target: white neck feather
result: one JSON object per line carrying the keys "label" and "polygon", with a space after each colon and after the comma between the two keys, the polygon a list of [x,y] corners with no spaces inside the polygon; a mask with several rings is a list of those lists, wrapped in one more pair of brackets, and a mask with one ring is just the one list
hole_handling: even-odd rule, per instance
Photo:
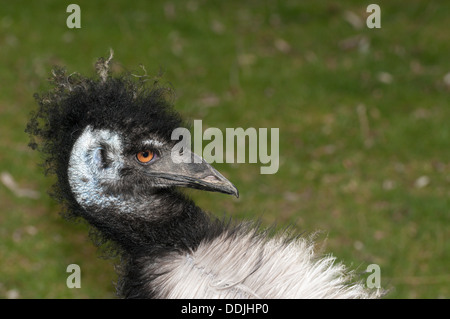
{"label": "white neck feather", "polygon": [[327,256],[320,258],[315,255],[313,243],[303,237],[286,244],[285,239],[281,237],[269,239],[259,237],[253,233],[231,236],[224,235],[210,242],[201,244],[196,251],[183,255],[174,253],[169,257],[155,261],[162,274],[152,284],[160,294],[160,298],[369,298],[374,297],[374,292],[370,292],[360,283],[349,284],[352,274],[342,264],[336,263],[335,257]]}

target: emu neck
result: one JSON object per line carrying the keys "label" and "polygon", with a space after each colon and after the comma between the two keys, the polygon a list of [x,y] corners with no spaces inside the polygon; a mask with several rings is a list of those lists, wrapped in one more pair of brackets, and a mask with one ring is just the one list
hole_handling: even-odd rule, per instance
{"label": "emu neck", "polygon": [[101,232],[104,237],[116,243],[126,252],[132,255],[150,254],[159,252],[182,251],[189,251],[196,248],[200,242],[206,235],[211,225],[210,217],[205,213],[190,200],[180,193],[171,191],[170,193],[162,193],[148,201],[146,205],[139,205],[134,212],[119,212],[110,208],[90,213],[86,219]]}

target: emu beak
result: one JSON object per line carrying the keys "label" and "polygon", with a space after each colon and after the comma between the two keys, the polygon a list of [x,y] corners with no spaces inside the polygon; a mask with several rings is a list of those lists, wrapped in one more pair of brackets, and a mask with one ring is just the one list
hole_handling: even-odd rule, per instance
{"label": "emu beak", "polygon": [[193,152],[186,150],[184,156],[179,155],[165,156],[165,159],[161,159],[159,165],[155,164],[153,172],[146,172],[147,175],[151,175],[165,180],[168,186],[172,186],[187,187],[202,190],[225,193],[239,197],[239,192],[235,186],[219,172],[202,158]]}

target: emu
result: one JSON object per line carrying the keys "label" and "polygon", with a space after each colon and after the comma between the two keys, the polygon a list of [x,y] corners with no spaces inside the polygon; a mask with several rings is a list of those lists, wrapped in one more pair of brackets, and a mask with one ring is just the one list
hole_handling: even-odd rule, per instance
{"label": "emu", "polygon": [[179,189],[185,187],[239,196],[236,187],[208,163],[189,150],[182,150],[194,159],[189,164],[171,159],[171,150],[177,141],[171,140],[171,132],[176,128],[185,126],[180,116],[172,107],[171,91],[157,81],[149,84],[148,78],[137,78],[127,73],[113,77],[108,69],[112,56],[108,60],[101,58],[96,65],[98,74],[88,78],[77,74],[67,75],[64,69],[52,70],[54,89],[35,96],[39,106],[33,113],[26,129],[30,136],[30,146],[43,153],[45,173],[57,175],[51,194],[62,204],[64,216],[70,218],[84,218],[96,231],[97,244],[110,243],[121,259],[118,269],[117,295],[124,298],[373,298],[377,295],[365,287],[362,282],[354,281],[352,272],[330,255],[317,255],[312,239],[287,232],[275,233],[269,229],[261,229],[258,223],[233,221],[216,217],[203,211]]}

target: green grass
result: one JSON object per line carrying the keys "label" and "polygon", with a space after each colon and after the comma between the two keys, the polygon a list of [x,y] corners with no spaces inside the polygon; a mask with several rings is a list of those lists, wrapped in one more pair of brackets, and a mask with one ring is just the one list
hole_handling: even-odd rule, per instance
{"label": "green grass", "polygon": [[[320,239],[326,239],[325,251],[333,253],[348,264],[363,270],[371,263],[380,264],[382,286],[391,290],[389,298],[449,298],[450,230],[450,84],[443,79],[450,71],[450,34],[448,30],[449,4],[418,1],[378,1],[382,11],[380,29],[368,29],[365,25],[367,3],[359,1],[234,1],[80,1],[82,29],[66,28],[66,3],[53,1],[18,1],[3,3],[0,11],[0,171],[10,173],[21,187],[39,191],[40,199],[20,198],[0,183],[0,298],[114,298],[113,283],[116,279],[111,261],[97,258],[99,254],[89,240],[87,226],[67,222],[58,215],[59,209],[46,193],[51,183],[37,166],[40,156],[26,147],[28,139],[23,130],[35,105],[32,94],[50,87],[46,81],[53,65],[66,66],[69,72],[92,74],[94,60],[114,49],[117,70],[130,69],[140,73],[139,64],[144,64],[150,75],[164,69],[164,78],[175,87],[177,93],[176,108],[189,119],[202,119],[205,127],[278,127],[280,131],[280,169],[275,175],[259,175],[259,164],[215,164],[239,189],[241,197],[237,199],[215,193],[189,192],[202,208],[221,215],[225,212],[242,219],[261,218],[266,225],[296,223],[300,231],[323,230]],[[78,263],[82,270],[82,289],[67,289],[65,268],[72,263]],[[345,17],[349,10],[362,20],[362,28],[354,28]]]}

